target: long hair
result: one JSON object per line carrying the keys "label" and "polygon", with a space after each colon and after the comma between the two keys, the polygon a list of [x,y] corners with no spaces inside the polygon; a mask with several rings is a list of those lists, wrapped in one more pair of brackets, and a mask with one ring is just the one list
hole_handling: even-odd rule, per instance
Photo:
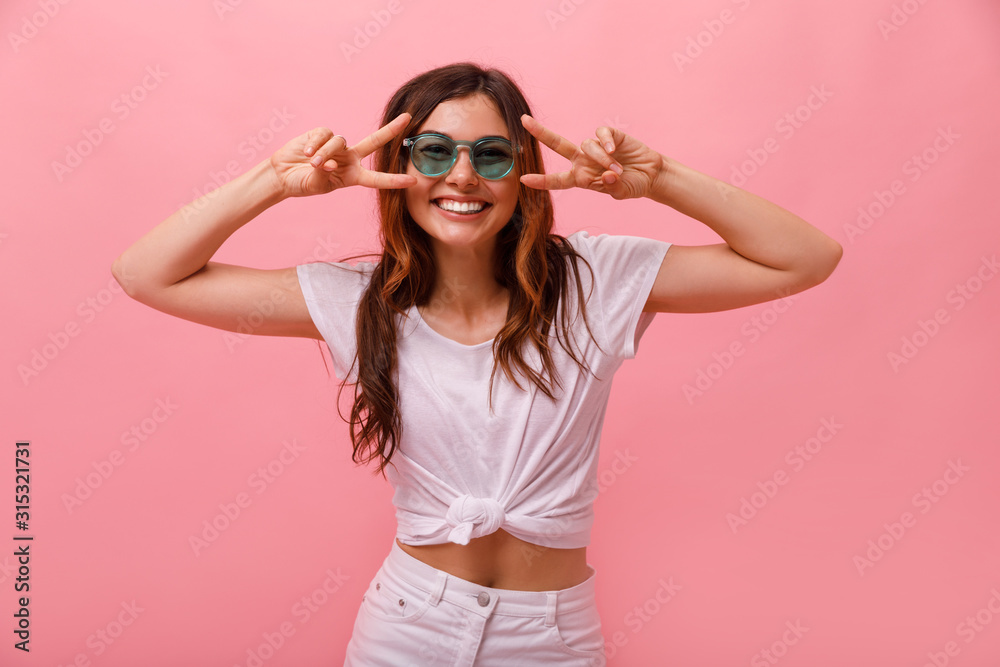
{"label": "long hair", "polygon": [[[380,459],[376,473],[383,473],[400,441],[402,427],[395,378],[397,362],[397,316],[405,317],[410,306],[428,304],[436,276],[434,256],[427,233],[411,218],[403,189],[379,189],[378,208],[381,220],[379,236],[383,250],[359,302],[356,322],[358,379],[349,424],[354,452],[352,458],[358,464]],[[494,364],[490,379],[489,408],[492,412],[492,386],[498,367],[519,389],[524,389],[515,376],[515,368],[553,401],[552,382],[562,387],[550,355],[549,332],[553,328],[562,347],[579,366],[585,366],[563,340],[572,338],[567,322],[567,298],[571,265],[584,322],[591,337],[580,275],[575,259],[587,263],[562,236],[552,233],[554,218],[550,192],[528,188],[519,183],[516,210],[497,238],[495,280],[510,292],[506,323],[493,341]],[[412,116],[407,128],[375,152],[374,169],[388,173],[405,173],[409,156],[402,145],[403,139],[415,133],[440,102],[481,94],[491,99],[506,124],[512,143],[522,145],[509,179],[527,173],[545,173],[539,143],[521,126],[520,115],[532,113],[522,91],[505,73],[470,63],[459,63],[424,72],[404,84],[387,103],[382,118],[381,127],[406,111]],[[541,372],[531,367],[521,354],[525,344],[535,345],[542,363]],[[561,302],[561,337],[557,323],[557,308]]]}

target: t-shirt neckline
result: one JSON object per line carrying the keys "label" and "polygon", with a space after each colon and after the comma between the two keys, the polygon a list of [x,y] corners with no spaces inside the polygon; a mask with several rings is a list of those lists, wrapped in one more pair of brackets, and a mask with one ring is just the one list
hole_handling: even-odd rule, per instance
{"label": "t-shirt neckline", "polygon": [[474,350],[493,345],[494,339],[471,345],[467,345],[447,337],[432,328],[423,318],[416,304],[412,304],[409,312],[415,316],[418,326],[422,326],[431,336],[446,342],[446,343],[459,348],[467,350]]}

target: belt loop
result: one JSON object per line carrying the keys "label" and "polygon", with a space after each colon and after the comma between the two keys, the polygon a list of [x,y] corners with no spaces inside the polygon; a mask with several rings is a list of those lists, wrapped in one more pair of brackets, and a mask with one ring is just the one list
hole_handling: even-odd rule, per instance
{"label": "belt loop", "polygon": [[557,608],[557,592],[546,592],[547,597],[545,621],[544,623],[546,627],[551,627],[555,625]]}
{"label": "belt loop", "polygon": [[433,589],[430,594],[429,601],[431,605],[436,607],[442,598],[445,588],[448,575],[445,571],[438,571],[436,581]]}

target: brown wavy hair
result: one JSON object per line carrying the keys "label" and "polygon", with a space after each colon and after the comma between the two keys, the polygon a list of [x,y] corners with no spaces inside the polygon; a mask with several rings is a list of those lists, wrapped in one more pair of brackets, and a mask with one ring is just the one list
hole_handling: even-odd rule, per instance
{"label": "brown wavy hair", "polygon": [[[428,305],[436,276],[436,266],[428,235],[409,214],[403,189],[379,189],[378,208],[381,220],[379,237],[383,250],[359,302],[356,322],[358,379],[349,423],[355,463],[366,464],[378,458],[377,473],[383,473],[399,443],[402,430],[395,377],[397,362],[397,315],[404,317],[411,305]],[[551,381],[562,387],[551,358],[549,334],[554,328],[557,340],[578,365],[586,367],[562,339],[573,340],[567,322],[567,295],[570,285],[571,266],[583,320],[591,337],[579,269],[575,259],[581,259],[594,276],[591,267],[562,236],[553,233],[554,217],[550,192],[528,188],[519,183],[517,206],[510,220],[498,234],[495,279],[510,292],[506,323],[493,341],[494,364],[490,379],[489,408],[492,412],[492,385],[498,366],[518,388],[524,389],[513,373],[515,368],[552,400]],[[505,122],[512,142],[522,146],[509,179],[527,173],[545,173],[539,142],[521,126],[520,116],[532,113],[522,91],[506,73],[469,63],[458,63],[424,72],[404,84],[388,101],[379,126],[383,126],[405,111],[412,116],[407,128],[374,154],[374,170],[389,173],[405,173],[409,157],[402,143],[405,137],[412,136],[441,102],[481,94],[490,98]],[[540,372],[526,363],[520,351],[529,342],[538,350],[543,367]],[[561,337],[556,316],[561,302]]]}

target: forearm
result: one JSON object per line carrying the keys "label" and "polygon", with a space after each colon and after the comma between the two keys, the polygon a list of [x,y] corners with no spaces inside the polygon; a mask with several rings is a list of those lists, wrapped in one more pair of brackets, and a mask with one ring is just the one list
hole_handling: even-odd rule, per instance
{"label": "forearm", "polygon": [[758,196],[697,171],[663,156],[663,166],[654,182],[651,198],[705,224],[718,234],[732,250],[746,258],[773,268],[815,278],[817,283],[827,277],[839,261],[842,250],[837,242],[798,216]]}
{"label": "forearm", "polygon": [[201,270],[225,241],[241,227],[265,210],[285,198],[269,162],[265,160],[220,188],[184,206],[150,231],[129,248],[113,263],[112,272],[124,289],[133,296],[144,291],[166,288]]}

